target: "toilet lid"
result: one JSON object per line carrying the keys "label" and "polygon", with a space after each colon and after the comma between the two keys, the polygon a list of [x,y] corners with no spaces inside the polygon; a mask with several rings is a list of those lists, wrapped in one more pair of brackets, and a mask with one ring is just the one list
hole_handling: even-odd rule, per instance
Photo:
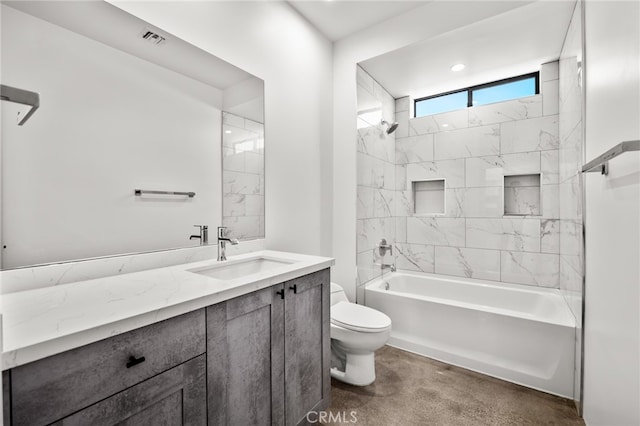
{"label": "toilet lid", "polygon": [[391,319],[383,313],[365,306],[341,301],[331,307],[331,322],[338,326],[356,331],[369,332],[377,332],[385,330],[391,326]]}

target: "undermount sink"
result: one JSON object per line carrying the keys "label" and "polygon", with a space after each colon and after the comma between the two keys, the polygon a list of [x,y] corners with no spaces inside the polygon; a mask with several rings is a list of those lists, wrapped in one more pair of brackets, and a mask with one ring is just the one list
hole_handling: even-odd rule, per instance
{"label": "undermount sink", "polygon": [[232,263],[224,263],[197,269],[188,270],[191,272],[203,275],[220,280],[231,280],[245,276],[270,271],[276,268],[288,265],[295,262],[287,260],[260,257],[236,261]]}

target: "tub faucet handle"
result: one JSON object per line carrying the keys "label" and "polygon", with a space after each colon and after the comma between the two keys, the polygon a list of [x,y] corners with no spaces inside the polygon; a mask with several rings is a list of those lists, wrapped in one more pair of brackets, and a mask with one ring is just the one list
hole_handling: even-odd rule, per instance
{"label": "tub faucet handle", "polygon": [[393,246],[392,244],[388,244],[386,238],[382,238],[378,245],[378,248],[380,256],[385,256],[388,250],[391,256],[392,254],[393,256]]}

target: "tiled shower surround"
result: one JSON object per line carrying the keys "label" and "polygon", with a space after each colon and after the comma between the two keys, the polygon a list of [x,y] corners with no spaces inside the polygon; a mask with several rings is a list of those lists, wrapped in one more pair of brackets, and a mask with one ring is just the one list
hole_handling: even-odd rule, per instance
{"label": "tiled shower surround", "polygon": [[560,144],[559,159],[560,267],[561,287],[564,291],[577,297],[569,304],[577,319],[581,319],[582,271],[583,252],[582,235],[582,195],[580,170],[584,160],[582,149],[583,132],[582,111],[582,90],[580,81],[582,70],[581,20],[580,16],[581,2],[577,3],[561,54],[560,63],[560,104],[559,140]]}
{"label": "tiled shower surround", "polygon": [[362,284],[380,275],[380,264],[383,259],[385,263],[394,263],[391,254],[386,254],[382,260],[376,248],[382,238],[386,239],[389,244],[395,245],[395,220],[396,170],[395,133],[387,134],[381,120],[392,122],[395,114],[395,100],[386,90],[361,68],[357,66],[357,94],[358,116],[357,128],[358,138],[357,168],[358,172],[357,201],[357,274],[358,284]]}
{"label": "tiled shower surround", "polygon": [[[541,65],[540,80],[541,94],[520,99],[418,118],[411,118],[409,98],[396,99],[395,116],[399,124],[394,140],[382,137],[379,126],[358,127],[358,277],[361,284],[380,274],[379,259],[374,248],[381,237],[395,242],[396,265],[401,269],[557,288],[560,282],[560,242],[561,228],[559,205],[559,87],[558,62]],[[411,182],[445,179],[444,214],[415,214]],[[505,215],[504,176],[532,175],[514,180],[539,182],[539,198],[522,195],[532,194],[530,186],[519,192],[509,187],[507,212],[538,212],[538,215]],[[359,122],[370,109],[360,100],[369,86],[376,99],[385,99],[386,92],[373,81],[365,85],[371,78],[363,70],[358,69],[358,94]],[[395,141],[395,159],[388,146]]]}
{"label": "tiled shower surround", "polygon": [[228,227],[228,236],[242,240],[264,238],[264,124],[227,112],[223,112],[223,132],[222,136],[223,154],[222,158],[223,172],[223,226]]}
{"label": "tiled shower surround", "polygon": [[576,5],[560,56],[559,67],[560,84],[559,89],[559,141],[560,145],[559,162],[560,264],[560,286],[577,323],[576,340],[574,382],[574,393],[576,401],[581,398],[582,337],[581,332],[582,323],[583,273],[582,265],[584,257],[582,235],[583,222],[582,211],[582,179],[580,171],[583,161],[583,125],[582,110],[583,100],[581,79],[582,75],[582,30],[581,26],[582,2],[578,1]]}

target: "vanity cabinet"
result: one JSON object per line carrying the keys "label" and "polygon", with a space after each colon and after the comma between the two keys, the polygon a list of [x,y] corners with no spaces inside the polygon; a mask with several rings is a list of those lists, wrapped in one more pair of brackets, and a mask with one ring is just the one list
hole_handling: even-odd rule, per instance
{"label": "vanity cabinet", "polygon": [[[169,391],[175,392],[179,386],[186,386],[190,391],[182,394],[185,399],[195,398],[193,401],[183,401],[184,407],[206,404],[205,392],[196,392],[197,382],[193,387],[188,382],[194,380],[196,367],[201,364],[187,362],[205,353],[205,321],[204,308],[163,321],[11,369],[2,379],[9,381],[9,396],[6,391],[3,399],[11,402],[5,405],[13,425],[44,425],[62,420],[62,424],[75,424],[73,413],[85,411],[89,417],[97,410],[104,410],[101,415],[110,416],[116,411],[139,410],[142,406],[135,406],[138,400],[144,406],[155,404],[166,405]],[[184,412],[184,418],[198,417],[190,412]],[[201,373],[206,388],[205,369]],[[177,370],[165,376],[161,373],[173,370]],[[184,378],[184,384],[178,385],[180,377]],[[92,406],[100,401],[99,406]],[[168,387],[170,381],[174,386]],[[78,424],[92,424],[83,422]]]}
{"label": "vanity cabinet", "polygon": [[182,315],[17,367],[3,373],[4,424],[9,425],[99,425],[104,424],[143,425],[305,425],[307,412],[325,409],[329,403],[330,387],[329,270],[326,269]]}
{"label": "vanity cabinet", "polygon": [[330,388],[329,269],[298,278],[207,308],[207,322],[208,408],[210,425],[294,425],[306,423],[306,415],[309,411],[325,409],[329,403]]}

